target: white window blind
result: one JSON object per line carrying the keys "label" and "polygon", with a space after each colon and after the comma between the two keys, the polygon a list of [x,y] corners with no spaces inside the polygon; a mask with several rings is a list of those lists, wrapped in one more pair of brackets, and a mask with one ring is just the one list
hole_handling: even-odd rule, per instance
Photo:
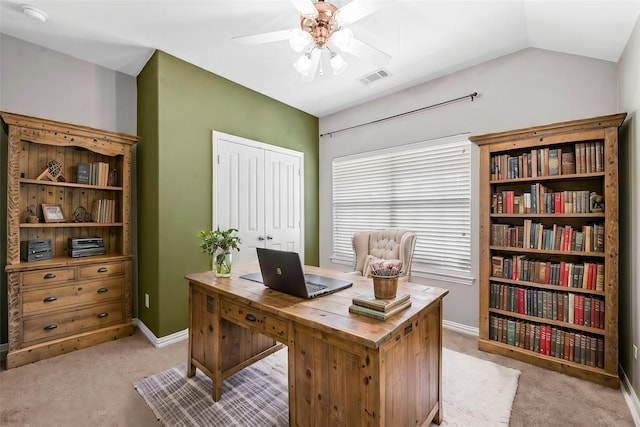
{"label": "white window blind", "polygon": [[413,231],[417,234],[417,239],[412,268],[413,272],[461,274],[470,272],[470,208],[470,143],[465,136],[457,136],[333,159],[333,259],[337,262],[353,262],[353,252],[351,238],[354,232],[387,228],[401,228]]}

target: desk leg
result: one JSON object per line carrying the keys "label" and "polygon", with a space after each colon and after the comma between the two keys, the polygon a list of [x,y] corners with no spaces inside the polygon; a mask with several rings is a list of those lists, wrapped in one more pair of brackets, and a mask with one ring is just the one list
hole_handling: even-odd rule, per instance
{"label": "desk leg", "polygon": [[194,314],[193,286],[189,286],[189,333],[187,370],[186,374],[188,378],[192,378],[196,374],[196,369],[192,362],[193,353],[192,351],[194,343],[194,323],[193,312]]}
{"label": "desk leg", "polygon": [[221,398],[223,374],[222,347],[222,330],[221,307],[220,298],[218,297],[213,298],[213,315],[212,319],[213,337],[212,360],[213,364],[212,391],[212,399],[217,403]]}
{"label": "desk leg", "polygon": [[439,328],[437,340],[438,342],[438,364],[437,368],[438,372],[437,376],[438,386],[438,409],[433,419],[433,422],[439,425],[443,418],[443,411],[442,388],[442,324],[443,320],[442,299],[440,299],[438,303],[439,319]]}

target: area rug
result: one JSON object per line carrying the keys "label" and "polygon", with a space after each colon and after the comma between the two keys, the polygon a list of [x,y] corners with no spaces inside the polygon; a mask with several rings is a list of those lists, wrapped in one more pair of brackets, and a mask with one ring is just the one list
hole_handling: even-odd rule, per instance
{"label": "area rug", "polygon": [[[223,382],[221,401],[213,402],[211,398],[211,380],[198,370],[193,378],[186,378],[186,363],[135,382],[134,386],[146,402],[162,425],[169,426],[288,426],[287,349],[278,352],[240,371]],[[446,427],[479,426],[508,426],[511,409],[517,386],[520,371],[502,366],[443,348],[443,405],[444,419],[441,425]]]}

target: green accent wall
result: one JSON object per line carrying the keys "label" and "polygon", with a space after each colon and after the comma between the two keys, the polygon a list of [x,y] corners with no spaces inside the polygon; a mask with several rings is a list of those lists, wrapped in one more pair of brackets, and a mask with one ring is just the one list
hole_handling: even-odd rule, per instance
{"label": "green accent wall", "polygon": [[[298,151],[304,152],[305,214],[305,264],[319,265],[319,238],[318,175],[319,127],[317,118],[157,50],[137,78],[138,96],[138,134],[141,139],[137,146],[138,278],[138,317],[158,338],[188,328],[188,285],[184,275],[211,269],[209,257],[201,252],[197,235],[199,231],[211,228],[212,202],[212,130],[218,131]],[[144,307],[145,293],[150,295],[150,308]]]}

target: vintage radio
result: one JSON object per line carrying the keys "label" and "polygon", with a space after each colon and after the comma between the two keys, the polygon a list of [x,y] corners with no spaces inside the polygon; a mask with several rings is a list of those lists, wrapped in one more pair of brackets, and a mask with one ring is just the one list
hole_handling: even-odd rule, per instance
{"label": "vintage radio", "polygon": [[41,260],[52,259],[52,248],[50,239],[30,239],[32,240],[21,241],[21,249],[20,251],[21,259],[28,262]]}
{"label": "vintage radio", "polygon": [[104,242],[102,237],[76,237],[74,238],[68,238],[68,255],[71,257],[80,257],[100,255],[105,254]]}

